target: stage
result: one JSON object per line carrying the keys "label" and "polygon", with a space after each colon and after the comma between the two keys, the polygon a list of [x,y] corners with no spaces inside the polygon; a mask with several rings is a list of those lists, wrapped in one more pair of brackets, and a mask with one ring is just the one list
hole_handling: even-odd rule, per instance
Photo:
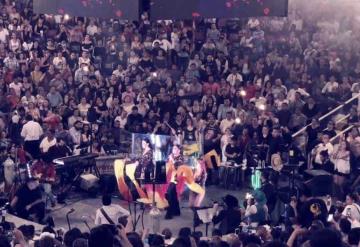
{"label": "stage", "polygon": [[[101,207],[101,196],[94,198],[84,197],[85,194],[81,194],[72,192],[69,199],[67,200],[67,204],[57,204],[55,208],[48,214],[53,217],[56,227],[62,227],[67,230],[68,226],[65,215],[72,209],[76,209],[70,216],[71,227],[77,227],[83,231],[89,231],[84,223],[84,219],[86,219],[90,227],[94,226],[95,213],[98,208]],[[185,227],[192,227],[193,223],[193,211],[188,208],[188,202],[183,199],[180,203],[182,208],[181,211],[182,215],[169,220],[164,219],[165,212],[163,210],[161,213],[160,229],[169,228],[173,233],[176,236],[180,228]],[[203,204],[205,206],[211,205],[212,200],[221,201],[221,198],[227,194],[231,194],[237,197],[242,205],[245,195],[245,193],[250,191],[250,189],[232,190],[223,189],[215,186],[211,186],[207,187],[206,194]],[[146,209],[144,216],[144,224],[145,228],[149,228],[151,233],[151,223],[149,215],[149,209]],[[128,203],[119,199],[115,195],[113,198],[113,203],[119,204],[128,210]],[[202,225],[196,228],[197,231],[202,231],[205,236],[205,225]],[[140,220],[136,229],[138,232],[142,230],[142,225]],[[211,234],[212,224],[209,228],[209,234]],[[140,215],[142,211],[138,210],[138,215]]]}

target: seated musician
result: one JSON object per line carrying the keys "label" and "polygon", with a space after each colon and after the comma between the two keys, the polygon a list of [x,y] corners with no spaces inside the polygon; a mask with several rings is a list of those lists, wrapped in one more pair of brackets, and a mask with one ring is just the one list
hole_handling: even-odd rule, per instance
{"label": "seated musician", "polygon": [[34,178],[32,177],[27,179],[27,182],[20,187],[17,191],[15,195],[10,204],[12,210],[14,210],[16,214],[20,217],[28,220],[30,216],[34,216],[36,220],[40,223],[42,223],[45,215],[45,204],[42,198],[41,190],[39,186],[39,182]]}
{"label": "seated musician", "polygon": [[146,138],[147,139],[142,140],[141,147],[142,145],[142,154],[138,161],[136,161],[137,166],[135,172],[135,178],[137,179],[141,179],[150,180],[150,179],[153,174],[154,167],[153,160],[153,153],[152,146],[150,140]]}
{"label": "seated musician", "polygon": [[[65,139],[61,138],[57,138],[57,142],[54,146],[50,147],[47,154],[49,161],[53,161],[55,159],[66,157],[72,155],[72,151],[71,148],[66,145]],[[69,179],[75,176],[75,174],[74,170],[70,168],[66,168],[63,166],[55,168],[58,174],[59,174],[59,178],[62,185],[66,184],[66,179]]]}
{"label": "seated musician", "polygon": [[166,193],[166,198],[169,204],[166,214],[165,219],[170,219],[174,216],[178,216],[181,214],[180,209],[177,192],[176,189],[176,171],[179,166],[184,164],[184,159],[182,154],[180,145],[174,145],[168,159],[167,165],[172,165],[174,166],[174,170],[172,173],[170,183],[168,189]]}
{"label": "seated musician", "polygon": [[72,153],[71,149],[67,146],[65,140],[62,138],[58,138],[56,144],[48,149],[48,155],[50,160],[53,160],[59,158],[65,157],[71,155]]}
{"label": "seated musician", "polygon": [[46,198],[50,200],[52,208],[56,206],[56,202],[55,198],[52,192],[52,184],[55,182],[56,174],[55,168],[50,157],[46,154],[43,154],[40,160],[39,160],[32,165],[31,170],[32,176],[36,178],[40,183],[41,187],[42,186],[46,196]]}

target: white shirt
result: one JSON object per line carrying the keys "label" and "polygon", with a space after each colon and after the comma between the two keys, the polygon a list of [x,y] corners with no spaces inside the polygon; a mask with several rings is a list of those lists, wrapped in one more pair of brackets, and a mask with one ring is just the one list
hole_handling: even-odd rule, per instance
{"label": "white shirt", "polygon": [[342,213],[342,215],[346,217],[348,214],[349,213],[352,221],[360,221],[360,206],[355,203],[352,204],[347,206],[346,206]]}
{"label": "white shirt", "polygon": [[[118,219],[125,216],[129,216],[130,215],[129,211],[123,208],[119,205],[112,204],[108,206],[102,206],[102,207],[111,220],[116,224],[118,223]],[[105,217],[101,211],[101,208],[96,211],[95,225],[108,224],[110,223]]]}
{"label": "white shirt", "polygon": [[87,34],[91,36],[92,36],[97,33],[98,33],[98,29],[96,25],[89,25],[86,30]]}
{"label": "white shirt", "polygon": [[152,44],[153,48],[155,44],[157,41],[160,45],[160,49],[161,48],[166,52],[171,49],[171,43],[166,39],[161,39],[163,40],[156,39],[158,40],[154,40]]}
{"label": "white shirt", "polygon": [[80,103],[79,105],[78,103],[78,110],[79,110],[81,115],[83,116],[87,116],[88,111],[91,107],[91,105],[87,103],[85,104]]}
{"label": "white shirt", "polygon": [[331,160],[334,164],[334,166],[335,170],[341,173],[345,174],[349,174],[350,172],[350,154],[348,151],[342,152],[338,151],[339,147],[339,144],[337,144],[336,146],[335,144],[333,155],[331,156]]}
{"label": "white shirt", "polygon": [[73,127],[69,129],[69,132],[73,140],[73,141],[76,145],[80,144],[81,136],[81,132],[75,129],[75,127]]}
{"label": "white shirt", "polygon": [[329,82],[331,81],[327,82],[322,90],[322,93],[332,93],[336,91],[336,90],[339,86],[340,85],[336,82]]}
{"label": "white shirt", "polygon": [[229,120],[225,118],[225,119],[222,120],[219,127],[220,127],[221,132],[224,133],[225,133],[226,129],[231,128],[235,121],[233,120],[235,119],[231,119]]}
{"label": "white shirt", "polygon": [[20,96],[21,94],[22,83],[15,83],[13,82],[9,84],[9,88],[13,88],[17,96]]}
{"label": "white shirt", "polygon": [[9,35],[9,31],[7,29],[3,28],[4,29],[0,31],[0,42],[5,43],[7,38]]}
{"label": "white shirt", "polygon": [[114,121],[119,121],[120,125],[120,128],[123,129],[124,129],[127,122],[127,117],[123,118],[121,116],[117,116]]}
{"label": "white shirt", "polygon": [[32,120],[24,124],[24,125],[21,132],[21,136],[23,137],[25,141],[34,141],[39,140],[42,134],[43,134],[43,130],[39,123],[36,122]]}
{"label": "white shirt", "polygon": [[231,73],[227,78],[226,81],[230,83],[231,86],[233,86],[237,83],[235,82],[238,81],[242,82],[243,80],[243,78],[241,74],[237,73],[235,74]]}
{"label": "white shirt", "polygon": [[260,24],[259,20],[255,18],[251,18],[251,20],[250,18],[247,24],[248,24],[248,25],[251,29],[255,28],[260,25]]}
{"label": "white shirt", "polygon": [[80,56],[79,61],[78,63],[80,67],[82,65],[80,64],[85,64],[90,65],[91,63],[91,62],[90,58],[88,58],[81,57]]}
{"label": "white shirt", "polygon": [[300,88],[296,89],[297,90],[293,89],[290,89],[288,93],[287,98],[290,102],[294,102],[295,100],[295,94],[298,93],[303,96],[308,97],[310,96],[304,89]]}
{"label": "white shirt", "polygon": [[320,153],[323,151],[327,150],[330,157],[333,152],[333,148],[334,149],[332,144],[330,143],[328,143],[325,145],[322,143],[320,144],[315,147],[316,151],[315,161],[317,164],[321,164],[322,163],[320,157]]}
{"label": "white shirt", "polygon": [[28,97],[24,96],[21,98],[21,101],[23,104],[27,104],[31,102],[32,103],[36,103],[36,98],[32,95],[29,97],[31,98],[26,98]]}
{"label": "white shirt", "polygon": [[49,141],[50,140],[46,137],[44,138],[43,139],[40,144],[40,151],[41,149],[43,153],[44,153],[48,152],[49,148],[55,145],[57,141],[55,137],[53,140]]}
{"label": "white shirt", "polygon": [[66,58],[64,57],[55,57],[53,60],[53,65],[58,69],[62,69],[66,64]]}

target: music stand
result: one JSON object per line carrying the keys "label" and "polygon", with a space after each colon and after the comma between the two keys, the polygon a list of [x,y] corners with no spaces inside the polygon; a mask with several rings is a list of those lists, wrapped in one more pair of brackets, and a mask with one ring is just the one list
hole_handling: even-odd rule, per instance
{"label": "music stand", "polygon": [[194,231],[195,233],[196,223],[195,221],[197,213],[198,218],[205,226],[206,230],[205,231],[207,237],[208,235],[208,228],[209,226],[212,222],[212,220],[215,214],[215,209],[212,207],[202,207],[200,208],[195,208],[194,211]]}
{"label": "music stand", "polygon": [[[152,194],[152,205],[151,209],[149,213],[154,219],[160,216],[161,213],[158,207],[157,207],[155,198],[156,186],[157,185],[165,184],[166,182],[166,162],[164,161],[157,161],[155,164],[154,169],[145,168],[141,173],[141,177],[137,179],[143,184],[151,184],[153,193]],[[153,228],[154,233],[156,232]],[[144,214],[144,210],[142,214],[143,215]]]}

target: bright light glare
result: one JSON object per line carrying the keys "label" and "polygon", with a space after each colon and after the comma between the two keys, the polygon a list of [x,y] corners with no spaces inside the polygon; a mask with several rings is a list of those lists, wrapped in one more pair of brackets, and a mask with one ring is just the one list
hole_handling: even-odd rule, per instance
{"label": "bright light glare", "polygon": [[263,104],[261,104],[258,106],[259,110],[265,110],[266,108],[267,107]]}

